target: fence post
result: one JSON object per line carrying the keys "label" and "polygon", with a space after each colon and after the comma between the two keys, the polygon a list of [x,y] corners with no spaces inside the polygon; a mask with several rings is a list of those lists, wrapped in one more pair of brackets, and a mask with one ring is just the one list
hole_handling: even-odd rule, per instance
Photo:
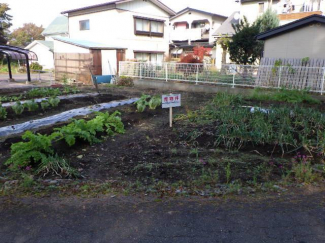
{"label": "fence post", "polygon": [[166,82],[168,82],[168,63],[165,63],[165,68],[166,78]]}
{"label": "fence post", "polygon": [[325,74],[325,69],[323,66],[323,73],[321,87],[321,95],[323,95],[324,89]]}
{"label": "fence post", "polygon": [[279,71],[279,77],[278,84],[278,88],[280,88],[281,80],[282,70],[282,66],[280,66]]}
{"label": "fence post", "polygon": [[233,73],[233,83],[232,88],[235,88],[235,73]]}
{"label": "fence post", "polygon": [[197,64],[196,77],[196,86],[198,84],[198,80],[199,70],[199,64]]}

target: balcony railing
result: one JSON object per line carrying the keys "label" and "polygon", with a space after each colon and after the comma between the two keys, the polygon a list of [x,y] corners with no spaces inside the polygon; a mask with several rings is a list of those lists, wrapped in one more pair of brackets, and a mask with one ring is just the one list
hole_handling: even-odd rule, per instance
{"label": "balcony railing", "polygon": [[173,41],[180,41],[189,40],[189,39],[194,41],[195,40],[199,40],[209,38],[209,31],[206,31],[206,29],[196,28],[192,29],[178,29],[172,30],[170,36]]}

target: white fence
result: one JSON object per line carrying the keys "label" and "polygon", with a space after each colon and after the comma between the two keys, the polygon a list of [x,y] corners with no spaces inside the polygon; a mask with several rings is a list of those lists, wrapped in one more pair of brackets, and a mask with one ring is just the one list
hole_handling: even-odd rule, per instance
{"label": "white fence", "polygon": [[199,83],[204,83],[235,86],[253,87],[276,88],[285,87],[291,89],[307,89],[314,92],[319,92],[323,94],[324,90],[325,67],[316,67],[294,66],[287,65],[285,66],[264,66],[232,65],[223,65],[221,69],[217,69],[214,65],[200,64],[166,63],[119,62],[119,75],[133,77],[143,79],[153,79],[168,81],[179,81]]}

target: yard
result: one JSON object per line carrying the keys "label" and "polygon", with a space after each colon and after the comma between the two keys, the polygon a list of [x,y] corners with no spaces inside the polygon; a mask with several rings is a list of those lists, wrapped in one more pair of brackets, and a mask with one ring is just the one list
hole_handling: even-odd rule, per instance
{"label": "yard", "polygon": [[[325,143],[324,127],[325,119],[322,114],[324,110],[324,102],[313,98],[306,92],[299,92],[284,90],[276,92],[267,92],[258,89],[251,96],[232,95],[224,93],[212,94],[182,92],[182,107],[174,109],[174,128],[169,128],[169,111],[160,107],[154,110],[147,108],[142,112],[138,112],[136,105],[126,105],[109,109],[109,117],[104,109],[99,113],[92,113],[86,116],[77,116],[74,121],[64,121],[37,129],[38,136],[28,134],[23,144],[22,134],[14,134],[1,139],[0,154],[2,195],[9,195],[15,193],[45,195],[49,194],[68,195],[75,194],[84,196],[121,193],[126,195],[136,193],[163,196],[189,195],[204,196],[219,196],[233,194],[241,194],[282,192],[308,185],[323,187],[325,171],[324,163]],[[100,95],[95,96],[61,100],[56,106],[29,110],[30,103],[20,115],[11,108],[7,108],[7,114],[0,123],[1,127],[12,125],[53,115],[69,110],[95,104],[137,97],[143,94],[152,95],[162,95],[158,90],[142,90],[134,88],[103,86]],[[88,94],[92,90],[60,89],[61,94],[82,93]],[[53,96],[43,91],[31,98]],[[10,101],[18,99],[8,93],[2,100]],[[28,99],[32,96],[29,92],[18,100]]]}

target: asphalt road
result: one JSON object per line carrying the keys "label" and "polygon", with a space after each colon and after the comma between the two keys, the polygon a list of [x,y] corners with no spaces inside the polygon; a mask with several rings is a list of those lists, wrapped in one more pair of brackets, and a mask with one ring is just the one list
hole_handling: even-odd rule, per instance
{"label": "asphalt road", "polygon": [[223,199],[173,199],[153,200],[125,197],[111,197],[92,199],[69,198],[63,199],[54,198],[36,199],[2,199],[0,209],[0,243],[21,243],[25,242],[36,243],[55,243],[59,242],[76,243],[89,242],[93,243],[102,242],[114,243],[118,242],[165,243],[208,243],[212,242],[241,243],[283,242],[316,243],[325,242],[325,196],[322,191],[315,194],[286,197],[280,196],[275,198],[258,200],[253,198],[227,200]]}

